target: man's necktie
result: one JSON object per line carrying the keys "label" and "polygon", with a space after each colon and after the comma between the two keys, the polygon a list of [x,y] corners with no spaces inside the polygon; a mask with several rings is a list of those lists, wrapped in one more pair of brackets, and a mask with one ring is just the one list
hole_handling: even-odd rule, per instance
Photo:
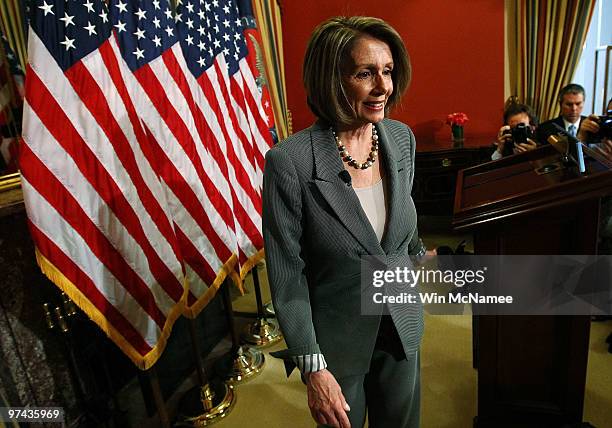
{"label": "man's necktie", "polygon": [[572,137],[576,137],[576,128],[573,124],[568,127],[568,132]]}

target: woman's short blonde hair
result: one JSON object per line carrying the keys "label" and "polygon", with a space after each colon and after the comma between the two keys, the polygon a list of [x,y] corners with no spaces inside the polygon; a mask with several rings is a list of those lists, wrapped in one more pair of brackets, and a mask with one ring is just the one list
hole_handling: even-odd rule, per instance
{"label": "woman's short blonde hair", "polygon": [[349,102],[343,85],[342,68],[350,58],[352,47],[361,36],[368,35],[386,43],[391,51],[394,63],[392,78],[394,89],[385,107],[385,116],[389,110],[400,102],[402,95],[408,87],[411,77],[411,66],[409,56],[405,46],[397,31],[384,21],[373,17],[353,16],[355,17],[335,17],[322,22],[313,32],[307,46],[303,68],[303,79],[309,107],[318,118],[330,124],[350,124],[355,117],[355,113]]}

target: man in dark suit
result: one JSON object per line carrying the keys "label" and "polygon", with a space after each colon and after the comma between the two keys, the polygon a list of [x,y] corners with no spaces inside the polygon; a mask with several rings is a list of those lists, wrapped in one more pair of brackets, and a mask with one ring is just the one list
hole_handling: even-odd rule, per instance
{"label": "man in dark suit", "polygon": [[559,131],[554,125],[556,124],[562,128],[569,134],[573,136],[577,136],[581,121],[587,118],[581,115],[584,106],[585,96],[584,88],[580,85],[572,83],[562,88],[559,93],[558,100],[561,110],[561,114],[557,118],[541,123],[537,130],[536,139],[539,144],[547,144],[547,138],[551,135],[556,135]]}

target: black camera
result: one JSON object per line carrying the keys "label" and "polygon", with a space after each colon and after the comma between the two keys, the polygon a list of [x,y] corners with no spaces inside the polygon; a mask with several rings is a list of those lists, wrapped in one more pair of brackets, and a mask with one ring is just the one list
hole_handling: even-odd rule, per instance
{"label": "black camera", "polygon": [[596,138],[601,139],[606,138],[612,140],[612,110],[608,110],[607,115],[603,116],[599,116],[599,132],[596,134]]}
{"label": "black camera", "polygon": [[527,138],[533,138],[533,132],[531,126],[523,123],[519,123],[519,124],[511,128],[504,131],[503,134],[506,135],[508,134],[512,136],[512,141],[508,141],[504,144],[503,155],[504,156],[513,154],[513,149],[515,144],[527,143]]}

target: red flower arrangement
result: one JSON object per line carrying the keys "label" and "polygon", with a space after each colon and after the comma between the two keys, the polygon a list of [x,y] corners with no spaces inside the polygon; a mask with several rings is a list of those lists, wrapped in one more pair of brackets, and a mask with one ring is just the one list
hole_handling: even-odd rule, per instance
{"label": "red flower arrangement", "polygon": [[464,130],[463,125],[469,120],[466,114],[461,112],[456,112],[448,115],[446,122],[451,128],[453,143],[453,147],[462,147],[464,139]]}
{"label": "red flower arrangement", "polygon": [[446,122],[448,125],[455,126],[462,126],[469,120],[468,116],[465,113],[459,112],[448,114]]}

